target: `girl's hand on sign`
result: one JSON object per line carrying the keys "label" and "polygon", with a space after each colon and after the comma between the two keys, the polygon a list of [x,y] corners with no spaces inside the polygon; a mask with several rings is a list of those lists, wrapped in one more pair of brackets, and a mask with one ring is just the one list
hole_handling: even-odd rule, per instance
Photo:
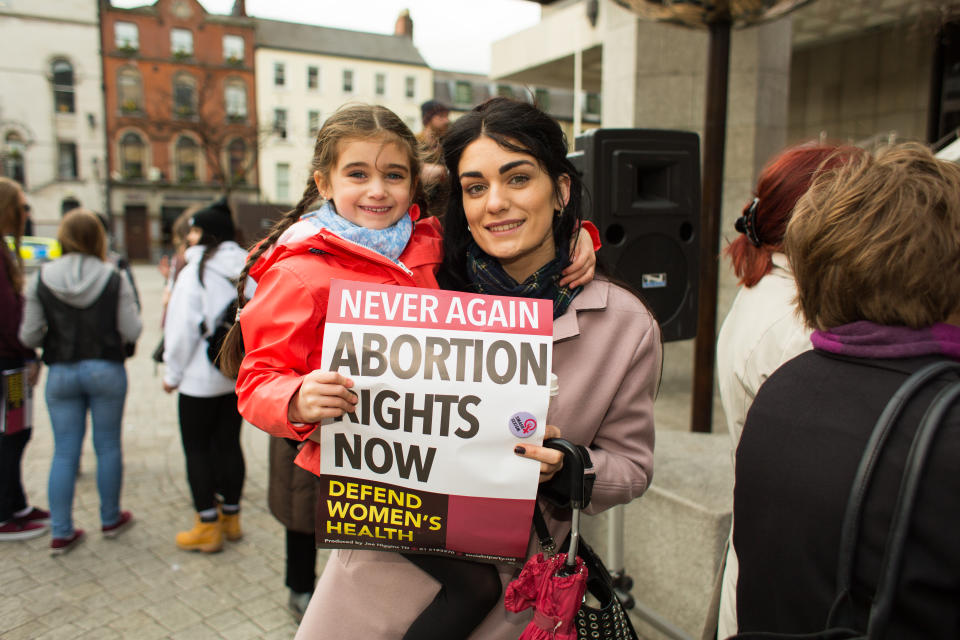
{"label": "girl's hand on sign", "polygon": [[573,288],[587,284],[593,279],[596,263],[593,241],[589,233],[582,226],[576,238],[572,243],[573,255],[571,263],[562,273],[562,277],[558,285]]}
{"label": "girl's hand on sign", "polygon": [[[549,480],[563,467],[563,455],[561,451],[531,444],[517,445],[514,449],[515,455],[540,461],[540,484]],[[561,437],[560,429],[552,425],[546,425],[544,439]]]}
{"label": "girl's hand on sign", "polygon": [[315,370],[305,376],[298,391],[291,399],[288,406],[288,418],[289,422],[309,424],[317,423],[326,418],[336,418],[347,412],[354,412],[357,401],[356,394],[348,389],[354,386],[353,381],[337,373]]}

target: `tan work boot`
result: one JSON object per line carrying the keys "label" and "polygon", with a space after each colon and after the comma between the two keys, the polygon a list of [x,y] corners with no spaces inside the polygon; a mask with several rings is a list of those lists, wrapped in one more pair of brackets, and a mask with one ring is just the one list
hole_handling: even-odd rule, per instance
{"label": "tan work boot", "polygon": [[239,541],[243,536],[240,521],[240,513],[238,512],[231,514],[224,513],[221,511],[219,515],[219,519],[224,536],[228,541]]}
{"label": "tan work boot", "polygon": [[185,550],[192,550],[210,553],[221,551],[223,543],[223,529],[220,521],[204,522],[197,514],[194,527],[190,530],[177,533],[176,538],[176,543],[179,548]]}

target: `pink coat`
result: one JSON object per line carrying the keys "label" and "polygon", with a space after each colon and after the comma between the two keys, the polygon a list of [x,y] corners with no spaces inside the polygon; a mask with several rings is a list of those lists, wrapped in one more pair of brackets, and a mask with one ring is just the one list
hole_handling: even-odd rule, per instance
{"label": "pink coat", "polygon": [[[560,394],[552,400],[547,422],[560,428],[564,438],[589,447],[597,476],[589,513],[596,513],[638,497],[649,487],[653,465],[654,431],[653,405],[662,363],[662,348],[659,328],[647,309],[630,293],[604,280],[594,280],[573,301],[568,311],[554,322],[553,370],[559,378]],[[413,620],[434,598],[439,584],[396,552],[335,550],[327,563],[296,637],[309,640],[355,638],[370,640],[400,639]],[[502,599],[471,636],[469,640],[517,640],[532,615],[529,610],[518,614],[506,612]],[[559,544],[569,531],[569,522],[555,521],[548,516],[548,524]],[[505,586],[520,569],[507,565],[498,565]],[[529,556],[539,551],[532,531]]]}

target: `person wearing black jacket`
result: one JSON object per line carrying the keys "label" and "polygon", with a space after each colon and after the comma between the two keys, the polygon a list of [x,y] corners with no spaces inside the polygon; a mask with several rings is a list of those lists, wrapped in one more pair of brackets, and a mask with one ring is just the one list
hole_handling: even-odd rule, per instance
{"label": "person wearing black jacket", "polygon": [[[819,175],[797,205],[786,232],[785,247],[797,284],[799,305],[812,333],[813,349],[789,361],[766,379],[748,413],[736,458],[733,538],[740,564],[737,588],[737,617],[740,632],[810,633],[823,630],[834,602],[842,520],[857,468],[875,423],[894,392],[914,372],[934,361],[960,361],[960,166],[935,159],[926,147],[910,144],[862,155]],[[954,406],[945,416],[925,465],[903,552],[903,566],[884,638],[954,639],[960,637],[960,545],[956,544],[960,521],[960,408]],[[851,599],[841,607],[836,622],[864,631],[875,592],[906,456],[920,419],[936,392],[959,377],[953,372],[936,379],[906,405],[905,413],[894,425],[865,496],[860,532],[856,541]]]}
{"label": "person wearing black jacket", "polygon": [[90,211],[75,209],[63,218],[57,235],[64,255],[43,266],[28,284],[24,320],[19,335],[24,344],[43,348],[43,360],[49,367],[45,396],[54,436],[54,452],[48,489],[52,520],[51,552],[56,555],[69,551],[83,538],[84,530],[73,527],[72,508],[77,471],[86,425],[86,413],[91,413],[94,446],[97,457],[97,485],[100,498],[101,531],[105,537],[113,537],[129,526],[133,516],[119,507],[123,470],[121,439],[121,426],[127,383],[123,360],[141,331],[141,321],[131,285],[106,259],[106,239],[99,220]]}

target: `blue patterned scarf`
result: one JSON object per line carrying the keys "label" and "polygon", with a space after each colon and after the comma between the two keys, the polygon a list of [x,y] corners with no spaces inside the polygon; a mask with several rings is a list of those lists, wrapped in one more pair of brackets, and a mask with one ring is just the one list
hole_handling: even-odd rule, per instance
{"label": "blue patterned scarf", "polygon": [[336,212],[331,202],[327,201],[318,209],[303,216],[300,220],[309,220],[318,228],[325,228],[342,238],[367,248],[386,257],[395,263],[399,262],[399,257],[409,242],[413,229],[413,223],[409,215],[404,215],[393,225],[384,229],[371,229],[357,225],[345,219]]}
{"label": "blue patterned scarf", "polygon": [[476,292],[482,294],[553,300],[553,318],[555,319],[564,314],[570,304],[583,287],[574,288],[562,287],[557,284],[561,276],[562,271],[569,262],[569,258],[559,253],[554,259],[544,265],[522,283],[517,283],[503,268],[499,261],[482,251],[477,244],[472,242],[467,252],[467,274]]}

